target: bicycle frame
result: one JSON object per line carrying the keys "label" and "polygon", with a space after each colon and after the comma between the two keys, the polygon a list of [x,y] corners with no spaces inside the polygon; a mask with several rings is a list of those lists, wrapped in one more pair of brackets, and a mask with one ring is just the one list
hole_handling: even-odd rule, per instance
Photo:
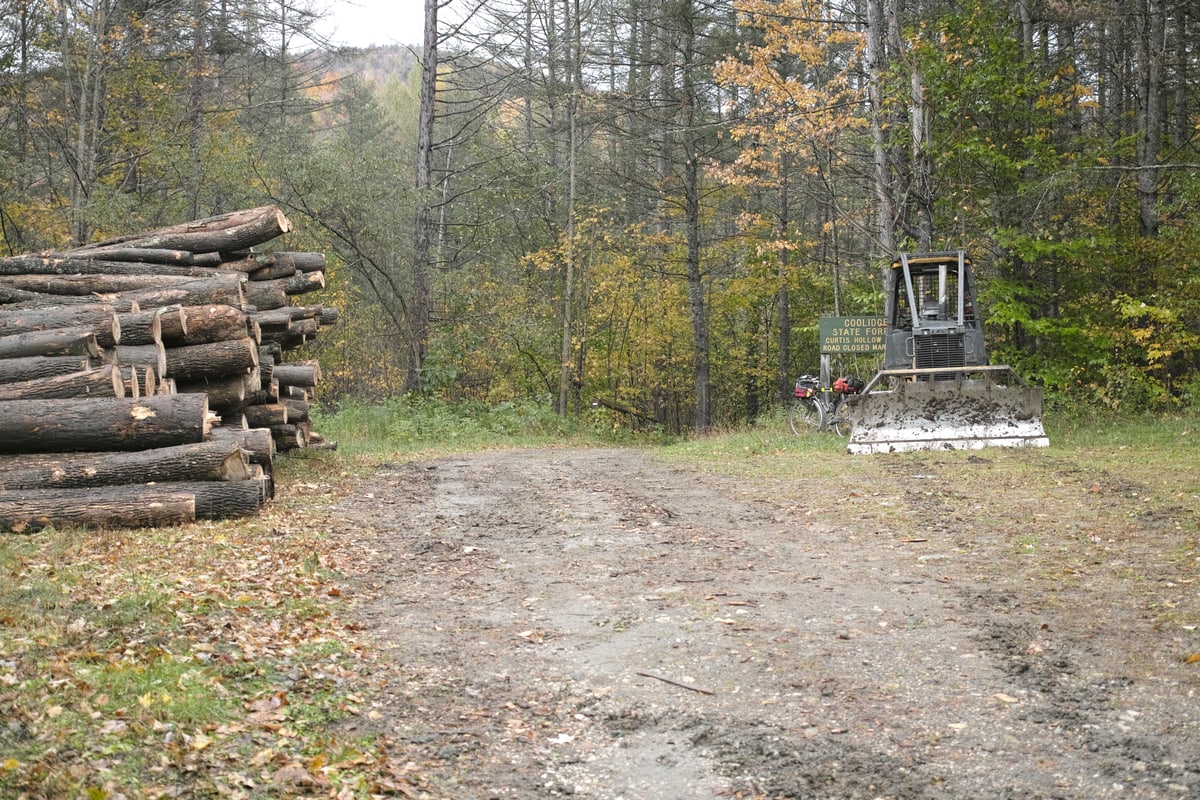
{"label": "bicycle frame", "polygon": [[830,386],[822,386],[816,376],[806,375],[798,379],[794,392],[794,401],[789,413],[789,426],[794,434],[799,435],[815,431],[834,431],[840,438],[849,434],[850,426],[846,397],[856,392]]}

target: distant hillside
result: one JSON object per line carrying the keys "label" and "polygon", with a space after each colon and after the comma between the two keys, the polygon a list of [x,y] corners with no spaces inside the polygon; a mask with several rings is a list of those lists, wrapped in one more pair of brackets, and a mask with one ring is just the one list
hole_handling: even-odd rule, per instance
{"label": "distant hillside", "polygon": [[364,48],[350,48],[326,54],[327,62],[326,70],[342,75],[356,74],[368,83],[383,84],[391,80],[405,81],[413,69],[418,67],[418,54],[416,49],[398,45]]}

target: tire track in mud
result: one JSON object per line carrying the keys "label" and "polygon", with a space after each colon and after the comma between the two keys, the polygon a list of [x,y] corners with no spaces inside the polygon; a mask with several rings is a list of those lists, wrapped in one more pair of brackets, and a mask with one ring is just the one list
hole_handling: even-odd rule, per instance
{"label": "tire track in mud", "polygon": [[[1183,797],[1200,791],[1200,779],[1186,748],[1197,699],[1131,714],[1128,679],[1079,657],[1074,636],[1050,642],[1039,613],[1016,601],[1028,587],[973,577],[1005,566],[974,562],[998,554],[964,548],[951,518],[961,500],[947,484],[906,495],[902,479],[893,486],[912,528],[837,525],[825,515],[832,489],[801,481],[764,502],[771,490],[664,466],[634,449],[489,452],[379,470],[397,489],[377,511],[357,510],[357,534],[379,555],[363,580],[363,617],[386,652],[389,672],[380,676],[380,727],[423,763],[430,796],[462,799],[575,797],[651,800],[734,796],[772,798],[1017,798]],[[1152,737],[1174,723],[1182,725],[1178,736]],[[929,542],[917,552],[904,540]]]}

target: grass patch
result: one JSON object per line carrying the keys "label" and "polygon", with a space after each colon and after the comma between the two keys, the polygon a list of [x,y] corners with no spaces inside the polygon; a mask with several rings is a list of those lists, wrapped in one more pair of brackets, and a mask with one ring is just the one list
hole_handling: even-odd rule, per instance
{"label": "grass patch", "polygon": [[427,454],[482,449],[518,444],[526,446],[551,443],[558,444],[590,438],[594,434],[585,424],[556,415],[548,403],[528,401],[495,404],[467,403],[453,406],[430,400],[404,398],[373,405],[345,402],[334,412],[316,412],[314,424],[327,438],[338,441],[339,449],[350,455],[369,453]]}

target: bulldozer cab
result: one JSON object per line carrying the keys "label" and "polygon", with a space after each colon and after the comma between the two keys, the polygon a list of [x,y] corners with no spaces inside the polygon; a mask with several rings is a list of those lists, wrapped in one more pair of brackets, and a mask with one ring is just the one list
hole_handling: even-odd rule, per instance
{"label": "bulldozer cab", "polygon": [[911,255],[903,254],[893,262],[886,276],[885,293],[887,328],[883,368],[888,370],[978,366],[987,364],[981,324],[975,307],[975,293],[969,259],[963,251]]}

